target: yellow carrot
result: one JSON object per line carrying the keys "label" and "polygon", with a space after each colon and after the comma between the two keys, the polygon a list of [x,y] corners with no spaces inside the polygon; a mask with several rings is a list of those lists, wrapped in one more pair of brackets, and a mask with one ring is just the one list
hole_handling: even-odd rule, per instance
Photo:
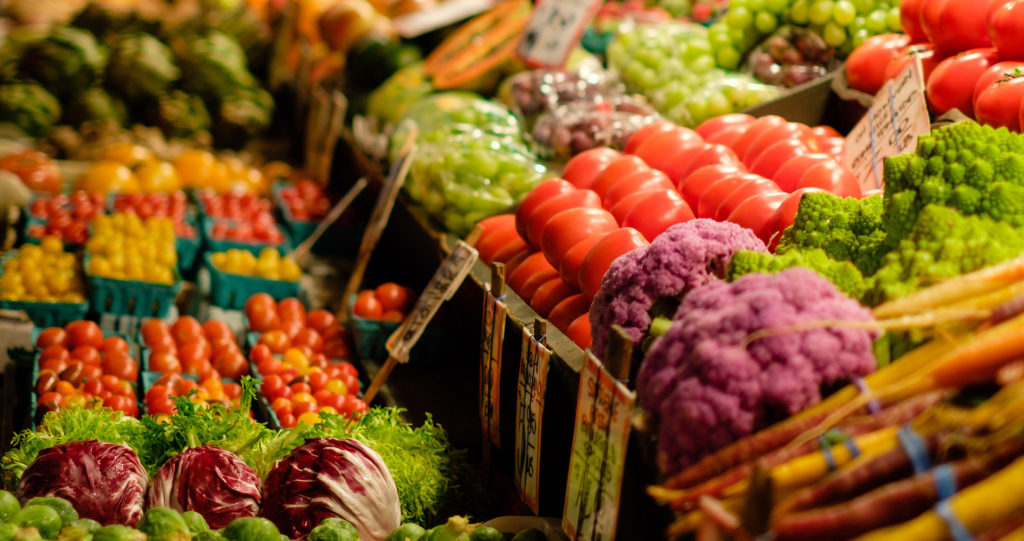
{"label": "yellow carrot", "polygon": [[1012,531],[1005,536],[1001,537],[999,541],[1024,541],[1024,525]]}
{"label": "yellow carrot", "polygon": [[[775,489],[781,492],[786,492],[805,486],[822,478],[831,471],[825,452],[817,452],[798,457],[773,468],[770,473]],[[889,451],[899,445],[897,434],[900,427],[888,427],[852,438],[855,445],[860,452],[860,456],[874,456]],[[829,447],[835,468],[840,468],[855,459],[845,442]]]}
{"label": "yellow carrot", "polygon": [[[997,526],[1024,513],[1024,458],[1019,458],[1008,466],[986,479],[966,488],[948,500],[953,513],[968,531],[976,534]],[[897,541],[925,539],[932,540],[946,540],[952,538],[947,523],[933,510],[900,525],[878,530],[857,539],[861,541]]]}
{"label": "yellow carrot", "polygon": [[878,306],[874,311],[876,318],[880,319],[920,312],[989,293],[1017,281],[1024,279],[1024,256],[957,277]]}

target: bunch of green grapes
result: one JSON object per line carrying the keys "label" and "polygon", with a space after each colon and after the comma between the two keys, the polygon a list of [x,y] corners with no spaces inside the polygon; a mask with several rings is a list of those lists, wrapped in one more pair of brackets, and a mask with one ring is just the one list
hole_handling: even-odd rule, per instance
{"label": "bunch of green grapes", "polygon": [[783,24],[788,24],[812,29],[822,37],[827,44],[845,55],[869,37],[890,32],[901,32],[898,0],[732,0],[729,11],[724,18],[711,26],[708,33],[718,66],[729,69],[737,68],[747,53],[757,44]]}
{"label": "bunch of green grapes", "polygon": [[607,49],[608,64],[617,72],[629,91],[643,94],[661,114],[680,125],[689,126],[698,124],[708,118],[744,109],[775,97],[778,91],[772,86],[761,84],[748,75],[727,71],[717,67],[707,29],[699,24],[681,23],[641,26],[617,35]]}

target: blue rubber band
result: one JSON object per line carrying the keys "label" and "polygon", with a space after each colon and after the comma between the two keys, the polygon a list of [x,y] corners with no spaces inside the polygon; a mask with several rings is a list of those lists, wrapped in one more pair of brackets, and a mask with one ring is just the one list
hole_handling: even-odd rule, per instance
{"label": "blue rubber band", "polygon": [[[872,399],[866,405],[868,412],[875,415],[881,411],[881,405],[877,399]],[[853,380],[854,384],[862,394],[868,394],[870,390],[863,378],[858,377]]]}
{"label": "blue rubber band", "polygon": [[898,433],[898,440],[910,459],[914,470],[918,474],[927,471],[931,468],[931,463],[927,448],[922,438],[908,425],[904,425]]}
{"label": "blue rubber band", "polygon": [[855,459],[860,455],[860,451],[852,437],[844,440],[844,444],[848,450],[851,456],[851,459]]}
{"label": "blue rubber band", "polygon": [[945,522],[954,541],[974,541],[973,537],[954,512],[950,504],[950,500],[943,500],[934,506],[935,513]]}
{"label": "blue rubber band", "polygon": [[957,492],[956,479],[952,467],[948,464],[943,464],[933,469],[933,477],[939,500],[945,500],[953,496]]}
{"label": "blue rubber band", "polygon": [[503,294],[495,299],[497,300],[495,301],[502,302],[505,300],[506,296],[507,295]]}
{"label": "blue rubber band", "polygon": [[827,442],[824,435],[818,437],[822,453],[827,465],[828,471],[835,471],[837,467],[836,461],[831,449],[831,447]]}

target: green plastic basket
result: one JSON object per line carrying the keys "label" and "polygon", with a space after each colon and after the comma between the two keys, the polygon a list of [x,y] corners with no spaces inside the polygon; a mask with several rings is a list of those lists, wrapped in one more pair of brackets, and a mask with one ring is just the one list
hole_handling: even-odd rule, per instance
{"label": "green plastic basket", "polygon": [[[61,326],[72,321],[84,319],[89,309],[88,299],[81,303],[67,303],[20,301],[0,300],[0,309],[17,310],[23,310],[37,327]],[[3,273],[3,268],[6,261],[17,256],[18,251],[12,250],[0,257],[0,277]]]}
{"label": "green plastic basket", "polygon": [[204,256],[204,263],[210,275],[210,297],[213,304],[222,308],[237,309],[244,308],[246,300],[255,293],[262,292],[269,294],[276,300],[298,296],[300,289],[298,281],[292,282],[266,279],[264,278],[227,273],[216,268],[212,263],[209,251]]}
{"label": "green plastic basket", "polygon": [[[86,274],[90,291],[91,304],[94,311],[138,316],[163,318],[167,317],[177,297],[183,288],[180,274],[176,270],[175,283],[167,285],[131,280],[123,280],[100,277]],[[84,261],[84,266],[88,269],[89,259],[88,253]]]}
{"label": "green plastic basket", "polygon": [[[281,245],[273,245],[262,243],[252,243],[220,239],[216,239],[212,237],[212,230],[218,219],[203,218],[201,221],[201,227],[203,239],[207,252],[220,252],[232,249],[240,249],[247,250],[257,255],[265,248],[276,248],[284,255],[291,251],[291,242],[287,230],[279,224],[276,224],[283,237]],[[222,220],[228,223],[234,223],[230,220]]]}
{"label": "green plastic basket", "polygon": [[358,294],[354,294],[349,297],[348,308],[349,320],[352,324],[350,329],[353,334],[355,345],[355,353],[359,359],[370,359],[380,361],[386,359],[388,355],[386,343],[391,334],[402,324],[398,322],[391,322],[367,319],[354,315],[352,309]]}

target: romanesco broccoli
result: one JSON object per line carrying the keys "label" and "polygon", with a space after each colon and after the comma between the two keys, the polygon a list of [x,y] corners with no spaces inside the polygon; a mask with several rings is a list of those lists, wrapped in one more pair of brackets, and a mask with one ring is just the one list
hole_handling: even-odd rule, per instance
{"label": "romanesco broccoli", "polygon": [[872,274],[877,268],[883,243],[886,237],[881,218],[883,207],[882,197],[874,196],[859,200],[854,198],[840,198],[827,193],[808,193],[802,198],[793,226],[786,229],[775,252],[781,254],[793,251],[806,251],[819,248],[830,258],[840,261],[849,261],[866,276]]}
{"label": "romanesco broccoli", "polygon": [[777,273],[789,268],[798,266],[810,269],[828,279],[841,291],[851,297],[859,299],[866,293],[867,285],[860,271],[850,261],[837,261],[832,259],[821,248],[805,251],[793,250],[775,255],[751,251],[741,251],[734,254],[727,272],[727,280],[732,281],[746,274],[755,272],[766,273]]}

